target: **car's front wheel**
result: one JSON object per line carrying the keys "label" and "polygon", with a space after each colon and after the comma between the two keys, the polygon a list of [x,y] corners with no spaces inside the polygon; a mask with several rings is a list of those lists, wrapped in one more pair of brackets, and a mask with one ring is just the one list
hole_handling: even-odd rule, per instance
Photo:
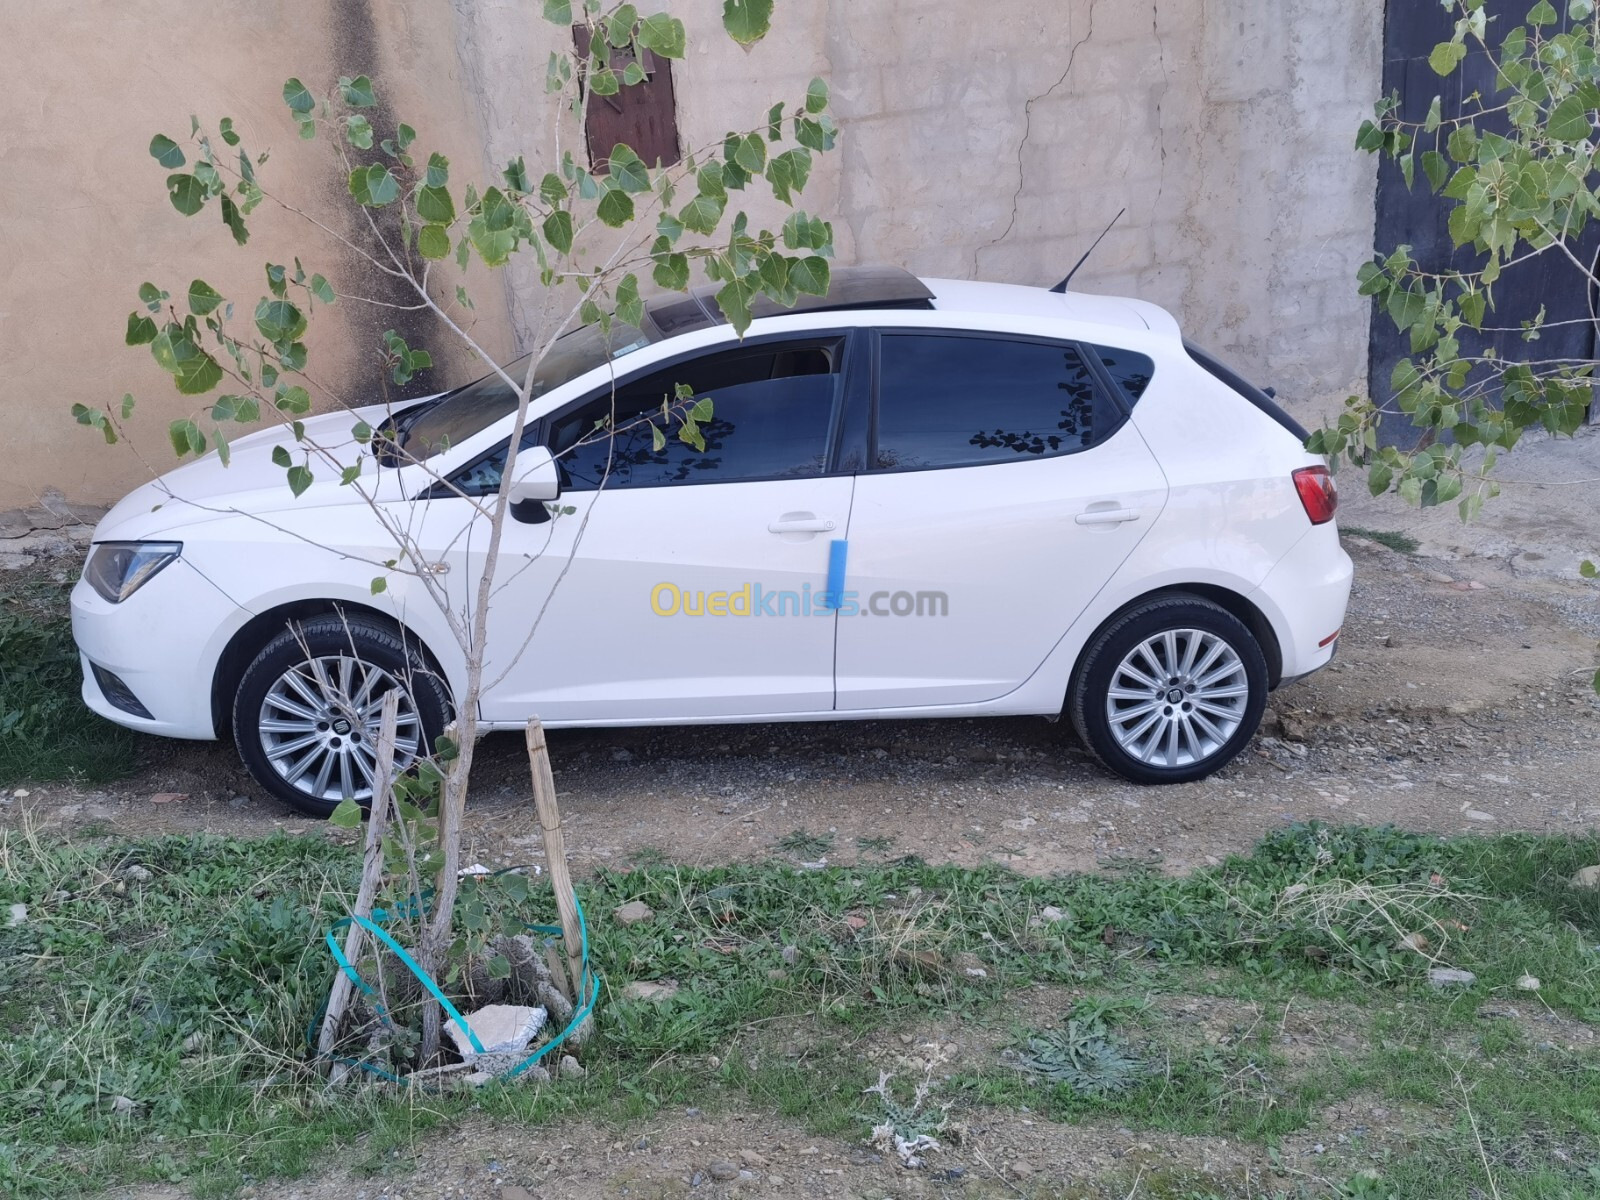
{"label": "car's front wheel", "polygon": [[1107,767],[1131,781],[1150,784],[1184,782],[1207,777],[1235,757],[1254,735],[1264,710],[1268,679],[1265,655],[1246,624],[1220,606],[1193,594],[1168,594],[1128,610],[1100,632],[1083,653],[1068,700],[1068,713],[1081,739]]}
{"label": "car's front wheel", "polygon": [[447,723],[450,709],[447,688],[415,643],[387,624],[359,615],[330,615],[295,621],[263,647],[241,677],[233,707],[234,737],[245,766],[261,786],[293,807],[312,816],[327,816],[346,797],[365,805],[371,802],[377,766],[377,745],[385,695],[399,691],[394,768],[402,772],[428,751]]}

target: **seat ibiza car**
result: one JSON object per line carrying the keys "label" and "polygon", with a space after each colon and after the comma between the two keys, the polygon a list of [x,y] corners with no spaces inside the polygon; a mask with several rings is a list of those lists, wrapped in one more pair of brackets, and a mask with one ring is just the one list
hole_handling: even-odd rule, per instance
{"label": "seat ibiza car", "polygon": [[[1196,780],[1227,764],[1255,733],[1268,691],[1324,666],[1335,652],[1352,570],[1336,536],[1334,483],[1297,426],[1265,394],[1183,339],[1174,318],[1149,303],[1016,286],[918,278],[896,269],[839,270],[829,297],[762,311],[741,339],[704,292],[653,301],[640,329],[584,327],[560,339],[540,366],[490,610],[480,717],[487,729],[564,726],[1064,714],[1107,768],[1142,784]],[[261,786],[308,814],[370,796],[381,697],[398,688],[402,758],[430,747],[464,690],[466,658],[428,586],[465,613],[483,573],[487,520],[473,499],[496,492],[514,417],[514,396],[496,375],[432,399],[314,417],[305,427],[338,461],[295,499],[273,450],[295,445],[284,428],[235,440],[228,467],[210,454],[135,490],[101,521],[71,607],[89,707],[128,727],[182,739],[232,738]],[[702,446],[654,436],[645,417],[684,394],[713,399]],[[396,570],[376,595],[371,582],[396,555],[393,527],[422,550],[429,578]],[[366,446],[349,436],[358,418],[383,432]],[[345,466],[359,468],[360,489],[339,482]]]}

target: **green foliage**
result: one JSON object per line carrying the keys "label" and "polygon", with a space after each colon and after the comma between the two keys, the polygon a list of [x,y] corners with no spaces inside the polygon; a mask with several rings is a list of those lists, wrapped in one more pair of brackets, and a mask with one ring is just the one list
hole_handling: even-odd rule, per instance
{"label": "green foliage", "polygon": [[769,31],[773,8],[773,0],[724,0],[724,26],[731,37],[739,43],[748,45],[760,40]]}
{"label": "green foliage", "polygon": [[1340,532],[1347,536],[1361,537],[1385,546],[1401,554],[1414,555],[1421,545],[1416,538],[1403,532],[1380,530],[1357,526],[1343,525]]}
{"label": "green foliage", "polygon": [[1029,1036],[1018,1050],[1017,1063],[1021,1069],[1049,1085],[1066,1087],[1082,1096],[1101,1098],[1135,1087],[1145,1069],[1144,1065],[1112,1036],[1101,1023],[1069,1019],[1063,1029],[1047,1031]]}
{"label": "green foliage", "polygon": [[[1600,210],[1600,190],[1593,171],[1592,146],[1600,92],[1594,8],[1588,0],[1572,5],[1570,21],[1560,22],[1547,0],[1532,6],[1525,25],[1492,30],[1482,0],[1446,0],[1457,16],[1452,37],[1434,48],[1428,61],[1438,76],[1453,77],[1471,49],[1485,51],[1497,67],[1493,92],[1467,96],[1459,112],[1446,116],[1438,96],[1422,123],[1400,120],[1398,94],[1383,98],[1357,134],[1357,147],[1396,159],[1409,186],[1414,186],[1419,155],[1425,184],[1447,206],[1450,237],[1464,260],[1481,265],[1433,273],[1423,269],[1406,245],[1361,266],[1357,279],[1361,295],[1371,296],[1409,341],[1411,354],[1395,366],[1388,395],[1351,398],[1335,425],[1314,432],[1307,447],[1363,468],[1373,495],[1392,490],[1421,507],[1454,502],[1468,520],[1498,491],[1492,477],[1498,454],[1515,446],[1529,428],[1570,436],[1592,398],[1593,363],[1537,356],[1543,313],[1514,330],[1494,325],[1494,287],[1504,267],[1548,250],[1570,254]],[[1519,333],[1531,349],[1513,358],[1464,348],[1465,337],[1498,332]],[[1388,412],[1423,430],[1416,451],[1378,445],[1377,429]]]}

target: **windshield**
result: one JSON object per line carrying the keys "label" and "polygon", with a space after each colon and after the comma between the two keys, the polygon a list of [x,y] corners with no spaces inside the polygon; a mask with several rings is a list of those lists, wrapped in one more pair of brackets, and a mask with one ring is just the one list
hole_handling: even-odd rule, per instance
{"label": "windshield", "polygon": [[[403,415],[395,426],[394,441],[411,461],[420,461],[455,446],[516,411],[517,393],[500,374],[495,372]],[[539,364],[530,396],[532,400],[598,367],[648,345],[652,339],[634,326],[613,321],[608,332],[594,323],[557,338]],[[504,367],[504,374],[521,383],[531,356],[525,356]]]}

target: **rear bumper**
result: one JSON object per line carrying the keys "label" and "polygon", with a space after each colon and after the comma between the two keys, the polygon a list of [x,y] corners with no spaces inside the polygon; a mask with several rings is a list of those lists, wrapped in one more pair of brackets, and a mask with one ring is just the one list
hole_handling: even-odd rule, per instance
{"label": "rear bumper", "polygon": [[1264,612],[1277,634],[1282,661],[1280,686],[1310,674],[1328,664],[1334,656],[1347,609],[1353,574],[1353,563],[1340,545],[1334,521],[1310,529],[1280,561],[1249,598]]}

